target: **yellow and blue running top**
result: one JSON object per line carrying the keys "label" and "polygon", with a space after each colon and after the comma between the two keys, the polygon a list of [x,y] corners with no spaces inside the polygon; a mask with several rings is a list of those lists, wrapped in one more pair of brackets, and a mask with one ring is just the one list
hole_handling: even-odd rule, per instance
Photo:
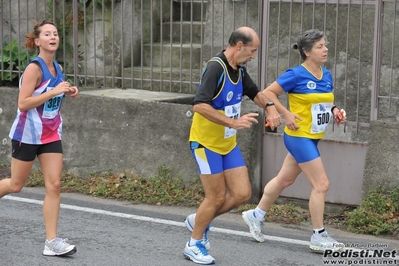
{"label": "yellow and blue running top", "polygon": [[332,74],[325,68],[321,66],[322,74],[320,78],[315,77],[311,72],[306,69],[304,65],[299,65],[299,66],[289,69],[276,80],[278,84],[282,87],[284,91],[288,93],[288,103],[290,112],[296,114],[302,118],[302,121],[298,120],[296,122],[300,128],[297,130],[291,130],[286,126],[284,131],[287,135],[297,137],[304,137],[312,139],[320,139],[324,136],[327,125],[333,120],[331,110],[334,100]]}

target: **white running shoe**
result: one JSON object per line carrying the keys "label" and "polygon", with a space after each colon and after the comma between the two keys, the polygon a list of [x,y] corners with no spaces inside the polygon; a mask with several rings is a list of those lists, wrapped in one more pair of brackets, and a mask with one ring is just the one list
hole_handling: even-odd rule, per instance
{"label": "white running shoe", "polygon": [[309,248],[314,251],[319,252],[323,252],[326,250],[332,250],[333,252],[338,251],[344,248],[345,246],[344,244],[337,241],[328,234],[327,231],[322,232],[319,237],[315,237],[315,235],[313,234],[310,241],[310,245]]}
{"label": "white running shoe", "polygon": [[211,264],[215,264],[215,260],[207,251],[205,247],[202,243],[202,241],[197,241],[197,243],[193,246],[189,246],[189,242],[187,242],[184,251],[184,257],[189,260],[192,260],[194,263],[207,265]]}
{"label": "white running shoe", "polygon": [[[195,213],[187,216],[185,220],[185,224],[187,228],[190,232],[192,232],[194,228],[195,222],[196,213]],[[209,225],[208,225],[203,235],[202,243],[208,251],[210,248],[210,244],[209,239],[207,235],[209,231],[211,226]]]}
{"label": "white running shoe", "polygon": [[265,240],[263,235],[261,231],[261,229],[263,222],[262,222],[255,218],[253,209],[249,210],[242,213],[242,216],[245,222],[248,226],[250,230],[250,232],[255,240],[259,242],[264,242]]}
{"label": "white running shoe", "polygon": [[66,242],[69,239],[56,238],[50,241],[46,240],[45,242],[45,246],[43,251],[43,255],[50,256],[63,256],[70,255],[74,254],[77,250],[75,246],[76,245],[71,245]]}

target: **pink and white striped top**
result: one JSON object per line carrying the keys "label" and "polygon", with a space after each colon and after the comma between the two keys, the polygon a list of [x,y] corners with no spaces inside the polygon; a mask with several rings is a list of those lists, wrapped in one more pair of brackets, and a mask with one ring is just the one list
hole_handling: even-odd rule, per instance
{"label": "pink and white striped top", "polygon": [[[35,108],[22,112],[18,108],[17,115],[10,130],[9,137],[13,140],[28,144],[45,144],[60,140],[62,135],[62,119],[60,113],[60,111],[64,95],[63,93],[51,98],[43,104]],[[39,95],[55,88],[58,84],[64,80],[64,76],[58,63],[54,60],[53,63],[57,73],[55,77],[50,73],[44,61],[40,57],[36,57],[31,63],[35,63],[41,66],[42,74],[42,80],[39,86],[34,91],[32,95],[33,96]],[[22,74],[20,81],[20,89],[23,77],[23,76]]]}

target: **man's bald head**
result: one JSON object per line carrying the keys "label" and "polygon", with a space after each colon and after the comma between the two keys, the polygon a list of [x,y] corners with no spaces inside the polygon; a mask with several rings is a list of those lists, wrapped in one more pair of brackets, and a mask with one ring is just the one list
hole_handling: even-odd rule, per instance
{"label": "man's bald head", "polygon": [[259,38],[257,34],[252,28],[243,26],[237,29],[231,34],[229,39],[228,42],[229,45],[234,47],[238,42],[242,42],[245,47],[248,43],[254,42],[252,41],[256,40],[256,42]]}

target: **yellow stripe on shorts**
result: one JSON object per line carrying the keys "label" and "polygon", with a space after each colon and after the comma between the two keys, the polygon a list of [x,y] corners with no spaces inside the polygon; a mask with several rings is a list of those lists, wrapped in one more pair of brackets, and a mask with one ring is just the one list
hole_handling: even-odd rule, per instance
{"label": "yellow stripe on shorts", "polygon": [[200,171],[201,174],[211,174],[211,170],[205,153],[205,149],[203,148],[198,148],[194,150],[196,160],[198,164]]}

